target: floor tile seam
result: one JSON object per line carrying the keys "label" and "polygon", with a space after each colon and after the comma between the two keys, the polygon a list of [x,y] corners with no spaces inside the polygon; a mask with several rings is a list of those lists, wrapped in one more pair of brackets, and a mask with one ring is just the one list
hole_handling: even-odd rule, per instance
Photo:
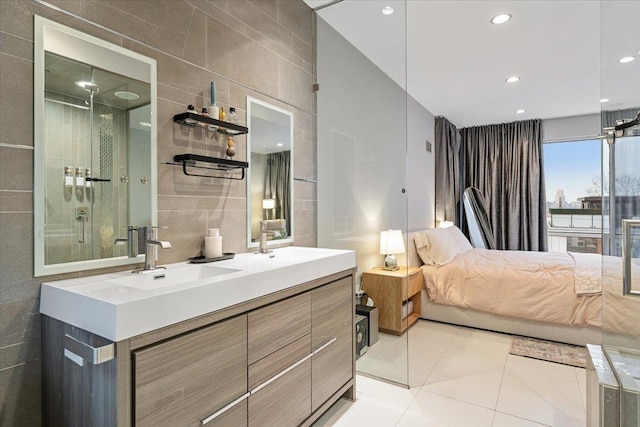
{"label": "floor tile seam", "polygon": [[436,368],[440,362],[442,358],[446,352],[442,352],[439,356],[437,360],[434,364],[427,376],[426,378],[420,387],[421,390],[423,386],[427,384],[427,382],[431,376],[434,372]]}
{"label": "floor tile seam", "polygon": [[583,396],[583,392],[580,381],[578,377],[578,373],[577,369],[575,370],[574,371],[574,375],[575,374],[578,386],[578,390],[584,411],[585,411],[585,417],[586,415],[586,409],[587,403],[585,399],[586,399],[586,383],[585,386],[585,391]]}
{"label": "floor tile seam", "polygon": [[495,412],[496,410],[474,403],[462,400],[445,395],[439,393],[421,389],[419,393],[413,398],[415,399],[421,391],[427,393],[448,399],[461,403],[462,403],[486,410]]}
{"label": "floor tile seam", "polygon": [[[564,365],[560,363],[542,360],[518,355],[508,354],[508,356],[511,356],[515,358],[535,360],[541,362],[545,364],[560,365],[568,367],[575,368],[573,367],[568,365]],[[560,381],[572,383],[578,383],[578,380],[576,375],[574,372],[574,376],[575,380],[569,379],[564,376],[554,375],[552,376],[551,380],[556,381]]]}
{"label": "floor tile seam", "polygon": [[526,421],[534,423],[543,426],[548,427],[552,427],[554,426],[548,424],[542,423],[538,421],[523,417],[524,416],[518,415],[517,415],[502,411],[496,409],[494,412],[497,414],[498,413],[520,419]]}

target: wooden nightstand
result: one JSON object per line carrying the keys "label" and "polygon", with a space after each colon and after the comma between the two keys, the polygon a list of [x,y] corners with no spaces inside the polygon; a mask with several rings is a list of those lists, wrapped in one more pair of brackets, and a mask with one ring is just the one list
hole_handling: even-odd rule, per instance
{"label": "wooden nightstand", "polygon": [[[418,267],[411,267],[393,271],[388,271],[377,267],[362,273],[362,289],[372,298],[379,310],[379,331],[399,335],[419,319],[421,308],[421,290],[423,286],[423,278],[422,269]],[[413,301],[413,310],[406,319],[402,319],[402,303],[408,299]]]}

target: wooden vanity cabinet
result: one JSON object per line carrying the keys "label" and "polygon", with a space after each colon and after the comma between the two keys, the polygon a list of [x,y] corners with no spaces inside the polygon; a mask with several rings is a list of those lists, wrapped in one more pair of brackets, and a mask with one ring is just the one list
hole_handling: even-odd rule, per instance
{"label": "wooden vanity cabinet", "polygon": [[355,354],[353,346],[353,340],[354,328],[353,324],[354,316],[353,293],[349,285],[351,278],[345,278],[311,291],[311,301],[312,305],[311,316],[312,330],[311,330],[313,354],[312,361],[312,412],[316,411],[320,406],[353,377],[353,367]]}
{"label": "wooden vanity cabinet", "polygon": [[[247,315],[242,315],[134,352],[133,357],[134,372],[133,381],[135,426],[140,427],[182,426],[187,427],[203,426],[205,420],[226,406],[247,394]],[[244,414],[240,410],[233,416],[226,411],[225,423],[221,416],[210,421],[207,425],[230,426],[246,425],[246,402]]]}
{"label": "wooden vanity cabinet", "polygon": [[[81,376],[87,369],[67,369],[77,364],[79,356],[66,357],[65,335],[72,334],[75,338],[91,343],[91,334],[45,316],[43,322],[47,335],[43,342],[43,364],[45,371],[43,386],[44,425],[71,427],[106,426],[133,426],[282,427],[309,426],[340,397],[355,398],[354,289],[353,270],[347,270],[234,306],[114,343],[116,355],[102,365],[84,361],[84,367],[106,367],[102,375]],[[86,393],[89,398],[78,401],[77,396],[84,388],[90,390],[103,390],[99,393]],[[68,387],[60,392],[60,384],[72,384]]]}

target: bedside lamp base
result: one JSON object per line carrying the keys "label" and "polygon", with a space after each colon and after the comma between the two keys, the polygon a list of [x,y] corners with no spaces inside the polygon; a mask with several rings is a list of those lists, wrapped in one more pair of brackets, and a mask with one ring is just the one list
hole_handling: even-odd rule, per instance
{"label": "bedside lamp base", "polygon": [[396,255],[390,254],[386,256],[382,269],[391,271],[395,271],[399,269],[397,260],[395,256]]}

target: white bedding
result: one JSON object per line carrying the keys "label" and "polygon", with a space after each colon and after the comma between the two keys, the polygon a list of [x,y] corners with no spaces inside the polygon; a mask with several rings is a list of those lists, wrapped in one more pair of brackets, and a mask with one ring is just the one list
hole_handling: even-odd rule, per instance
{"label": "white bedding", "polygon": [[[591,282],[591,278],[584,277],[579,279],[589,295],[580,295],[576,294],[575,262],[573,257],[566,253],[511,251],[500,251],[481,249],[473,249],[457,255],[452,262],[441,267],[423,265],[425,284],[430,301],[440,304],[459,306],[509,316],[565,325],[602,326],[602,299]],[[580,256],[580,262],[588,263],[593,269],[599,257],[590,260]]]}

